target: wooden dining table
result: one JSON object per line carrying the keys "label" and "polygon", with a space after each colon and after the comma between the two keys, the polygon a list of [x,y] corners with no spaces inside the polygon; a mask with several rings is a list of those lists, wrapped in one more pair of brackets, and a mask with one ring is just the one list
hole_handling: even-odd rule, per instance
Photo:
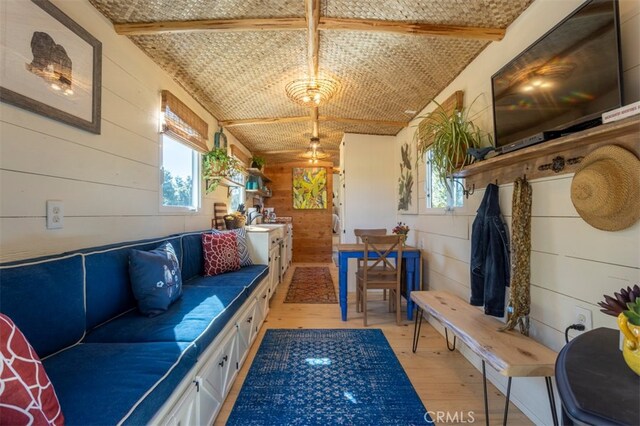
{"label": "wooden dining table", "polygon": [[[422,267],[421,252],[418,248],[410,246],[404,246],[402,250],[402,255],[405,265],[406,298],[407,302],[407,320],[413,320],[414,303],[410,297],[411,291],[421,290],[421,271]],[[343,321],[347,321],[348,293],[348,260],[352,258],[359,259],[364,257],[364,244],[337,244],[338,256],[339,278],[339,299],[341,311],[341,316]],[[369,251],[368,257],[373,258],[378,257],[374,251]],[[397,258],[397,251],[390,254],[390,258]]]}

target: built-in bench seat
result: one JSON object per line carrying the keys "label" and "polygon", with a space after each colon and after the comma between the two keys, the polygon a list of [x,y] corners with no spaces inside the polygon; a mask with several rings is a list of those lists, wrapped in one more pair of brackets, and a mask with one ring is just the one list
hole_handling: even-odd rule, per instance
{"label": "built-in bench seat", "polygon": [[[66,422],[70,425],[114,424],[137,424],[168,422],[208,423],[214,418],[268,310],[268,267],[264,265],[246,266],[237,271],[204,278],[201,231],[150,240],[123,243],[65,253],[61,255],[9,263],[0,266],[0,311],[10,317],[25,335],[40,357],[59,399]],[[131,250],[152,250],[166,241],[171,242],[179,259],[183,283],[183,295],[161,315],[146,317],[138,312],[129,277],[128,263]],[[202,404],[195,404],[201,390],[207,391]],[[211,361],[212,356],[220,356],[221,360]]]}

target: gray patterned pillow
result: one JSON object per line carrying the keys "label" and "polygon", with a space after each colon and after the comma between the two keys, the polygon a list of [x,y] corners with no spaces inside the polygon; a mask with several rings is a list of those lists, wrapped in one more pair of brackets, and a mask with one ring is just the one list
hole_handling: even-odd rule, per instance
{"label": "gray patterned pillow", "polygon": [[224,231],[213,229],[212,233],[216,234],[229,233],[235,233],[237,238],[237,245],[240,263],[241,267],[253,265],[249,252],[247,242],[246,232],[244,228],[239,228],[231,230]]}

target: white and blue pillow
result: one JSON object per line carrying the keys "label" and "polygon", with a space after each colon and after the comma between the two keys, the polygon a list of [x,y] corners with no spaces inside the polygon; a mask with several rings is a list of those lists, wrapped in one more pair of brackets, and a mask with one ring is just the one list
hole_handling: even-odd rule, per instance
{"label": "white and blue pillow", "polygon": [[149,251],[145,251],[132,249],[129,256],[129,272],[133,293],[141,313],[150,317],[158,315],[166,311],[170,305],[182,296],[182,282],[179,264],[173,245],[166,241],[156,249]]}
{"label": "white and blue pillow", "polygon": [[238,252],[240,263],[240,267],[243,267],[253,265],[250,255],[247,243],[247,239],[246,232],[244,228],[238,228],[233,230],[223,231],[213,229],[212,233],[216,234],[229,233],[235,233],[237,238],[237,244]]}

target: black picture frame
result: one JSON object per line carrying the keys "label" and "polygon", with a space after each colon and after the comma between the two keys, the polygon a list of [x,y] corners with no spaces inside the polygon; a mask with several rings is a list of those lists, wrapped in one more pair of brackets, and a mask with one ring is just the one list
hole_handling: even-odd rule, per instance
{"label": "black picture frame", "polygon": [[96,134],[101,133],[101,89],[102,67],[102,43],[48,0],[32,0],[21,2],[5,2],[1,25],[5,26],[7,36],[0,41],[6,56],[0,67],[0,101]]}

